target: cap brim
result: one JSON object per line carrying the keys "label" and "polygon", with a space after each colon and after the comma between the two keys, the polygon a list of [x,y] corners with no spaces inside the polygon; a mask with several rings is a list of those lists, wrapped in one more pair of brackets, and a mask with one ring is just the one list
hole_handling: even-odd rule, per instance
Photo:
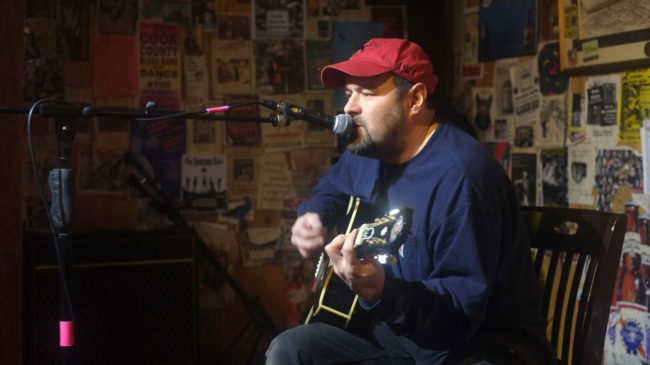
{"label": "cap brim", "polygon": [[326,88],[333,89],[345,86],[345,77],[348,76],[367,77],[379,75],[385,73],[393,71],[385,67],[368,62],[368,60],[350,60],[334,64],[324,67],[321,73],[321,81]]}

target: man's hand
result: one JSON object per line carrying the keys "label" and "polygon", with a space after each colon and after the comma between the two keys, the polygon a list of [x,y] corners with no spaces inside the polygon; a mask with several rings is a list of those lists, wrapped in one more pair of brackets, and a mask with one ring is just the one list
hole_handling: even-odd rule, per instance
{"label": "man's hand", "polygon": [[356,229],[346,235],[338,235],[325,247],[325,251],[329,257],[335,273],[357,294],[362,298],[369,303],[373,303],[381,298],[385,281],[383,266],[371,257],[358,258],[354,249],[353,244],[357,234]]}
{"label": "man's hand", "polygon": [[320,252],[325,243],[325,229],[317,213],[308,212],[298,218],[292,227],[291,243],[296,246],[301,255],[306,258],[312,258]]}

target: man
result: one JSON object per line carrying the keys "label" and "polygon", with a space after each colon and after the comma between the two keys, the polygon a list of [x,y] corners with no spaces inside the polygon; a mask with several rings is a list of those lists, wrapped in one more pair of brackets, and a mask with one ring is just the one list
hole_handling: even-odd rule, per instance
{"label": "man", "polygon": [[[352,332],[324,323],[312,323],[287,330],[273,340],[267,352],[267,364],[377,364],[439,364],[474,363],[485,360],[489,363],[551,363],[555,356],[543,333],[544,324],[524,226],[511,184],[499,163],[471,136],[438,120],[431,99],[438,80],[424,51],[414,43],[399,39],[372,39],[346,61],[325,67],[320,78],[328,88],[345,87],[348,100],[344,110],[357,125],[357,136],[331,170],[322,177],[309,200],[300,205],[298,218],[292,229],[292,242],[304,257],[312,257],[323,250],[330,258],[334,271],[359,297],[360,310],[372,315],[365,331]],[[325,234],[344,213],[350,195],[361,197],[387,212],[392,208],[411,207],[413,212],[410,234],[399,250],[395,264],[385,267],[370,258],[356,256],[353,246],[356,230],[347,235],[339,235],[326,245]]]}

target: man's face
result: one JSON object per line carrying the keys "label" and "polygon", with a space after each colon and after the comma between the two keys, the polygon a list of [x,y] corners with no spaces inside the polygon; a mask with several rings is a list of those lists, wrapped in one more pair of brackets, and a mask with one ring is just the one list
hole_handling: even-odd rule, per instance
{"label": "man's face", "polygon": [[391,74],[383,74],[378,76],[368,77],[359,77],[347,76],[346,81],[346,93],[348,100],[344,109],[345,113],[351,115],[354,121],[358,125],[357,132],[357,138],[347,146],[348,151],[360,155],[387,160],[395,156],[404,147],[405,139],[405,129],[404,122],[406,118],[404,103],[405,98],[401,96],[395,85]]}

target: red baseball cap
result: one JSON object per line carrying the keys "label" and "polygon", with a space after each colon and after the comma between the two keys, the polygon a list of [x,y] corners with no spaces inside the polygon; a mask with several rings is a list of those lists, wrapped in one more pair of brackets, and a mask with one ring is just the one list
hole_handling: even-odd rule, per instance
{"label": "red baseball cap", "polygon": [[422,48],[416,44],[405,39],[391,38],[376,38],[368,41],[347,60],[327,66],[321,71],[321,80],[324,86],[331,89],[338,88],[345,85],[345,77],[348,75],[360,77],[368,77],[391,72],[414,83],[420,82],[425,85],[429,93],[433,93],[438,82],[438,77],[434,74],[432,65],[428,57]]}

